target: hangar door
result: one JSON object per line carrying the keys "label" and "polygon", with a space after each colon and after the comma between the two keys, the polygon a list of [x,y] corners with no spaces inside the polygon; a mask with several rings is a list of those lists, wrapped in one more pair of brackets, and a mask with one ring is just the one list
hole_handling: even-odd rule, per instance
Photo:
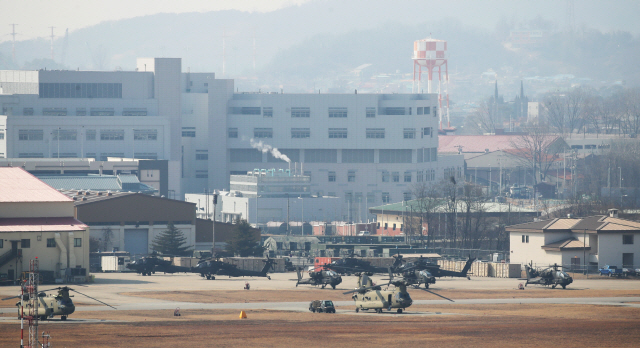
{"label": "hangar door", "polygon": [[125,251],[129,252],[132,255],[144,255],[148,254],[148,229],[125,229],[124,234],[124,238],[125,242],[124,245]]}

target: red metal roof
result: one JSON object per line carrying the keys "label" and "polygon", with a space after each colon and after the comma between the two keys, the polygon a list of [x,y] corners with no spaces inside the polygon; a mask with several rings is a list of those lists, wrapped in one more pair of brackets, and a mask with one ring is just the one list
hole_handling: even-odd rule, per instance
{"label": "red metal roof", "polygon": [[40,231],[45,232],[64,232],[83,231],[88,226],[73,217],[57,217],[55,218],[6,218],[0,219],[0,232],[36,232]]}
{"label": "red metal roof", "polygon": [[0,169],[0,202],[68,202],[73,200],[54,189],[23,169],[18,167],[4,167]]}
{"label": "red metal roof", "polygon": [[462,146],[462,152],[485,152],[486,148],[490,152],[501,150],[514,149],[512,142],[516,142],[519,136],[511,135],[460,135],[456,136],[452,135],[450,136],[440,136],[438,139],[439,143],[438,152],[443,153],[458,153],[458,146]]}

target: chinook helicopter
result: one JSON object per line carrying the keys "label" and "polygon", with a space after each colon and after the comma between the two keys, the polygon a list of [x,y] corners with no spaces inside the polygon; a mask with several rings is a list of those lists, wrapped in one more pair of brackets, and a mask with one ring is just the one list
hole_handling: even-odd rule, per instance
{"label": "chinook helicopter", "polygon": [[539,271],[532,267],[531,262],[530,265],[525,265],[525,269],[527,276],[525,286],[532,284],[550,286],[555,289],[559,284],[564,289],[574,281],[571,276],[561,269],[565,267],[555,264],[543,269]]}
{"label": "chinook helicopter", "polygon": [[[353,293],[352,298],[355,302],[356,308],[356,313],[362,310],[374,309],[376,313],[382,313],[383,309],[390,311],[396,307],[398,313],[402,313],[404,309],[412,305],[413,301],[407,291],[407,287],[408,283],[403,279],[393,280],[393,273],[389,269],[389,282],[385,285],[395,285],[394,289],[381,290],[381,286],[373,284],[368,274],[364,273],[360,275],[358,282],[358,288],[354,290],[342,293],[347,294]],[[454,301],[427,289],[418,288],[421,290],[426,291],[452,302]]]}
{"label": "chinook helicopter", "polygon": [[[62,321],[66,320],[69,315],[75,312],[75,306],[71,298],[74,296],[69,294],[70,290],[114,309],[116,308],[96,299],[71,288],[66,286],[40,291],[39,291],[37,300],[38,302],[38,311],[37,315],[41,321],[58,315]],[[18,308],[18,319],[21,319],[24,315],[25,310],[28,314],[28,309],[35,306],[34,300],[29,300],[29,295],[26,294],[2,299],[3,300],[7,300],[15,298],[21,298],[16,304]],[[59,290],[56,295],[46,295],[47,291]]]}
{"label": "chinook helicopter", "polygon": [[299,284],[303,284],[316,286],[321,285],[322,290],[329,284],[334,290],[342,281],[342,277],[332,270],[309,271],[309,278],[303,279],[302,274],[300,268],[296,268],[298,278],[296,284],[296,288]]}

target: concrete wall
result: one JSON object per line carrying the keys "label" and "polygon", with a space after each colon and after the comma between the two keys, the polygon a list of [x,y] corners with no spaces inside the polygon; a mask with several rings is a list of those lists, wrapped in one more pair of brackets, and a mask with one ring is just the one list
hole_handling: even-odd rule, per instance
{"label": "concrete wall", "polygon": [[[47,239],[56,237],[56,232],[3,232],[0,236],[4,239],[3,248],[0,248],[0,254],[3,254],[11,250],[11,241],[14,240],[30,239],[30,248],[24,248],[18,242],[18,249],[22,249],[22,259],[13,260],[0,268],[0,273],[6,273],[10,269],[17,270],[17,277],[21,272],[29,270],[29,261],[37,257],[40,263],[39,266],[41,270],[55,271],[57,278],[64,274],[64,264],[75,269],[76,265],[87,269],[87,276],[89,273],[89,240],[87,231],[73,231],[73,238],[82,238],[81,247],[74,247],[73,240],[69,241],[69,236],[70,232],[59,232],[62,245],[67,253],[62,255],[58,242],[56,242],[56,247],[47,247]],[[75,264],[68,264],[75,258]],[[73,253],[73,257],[69,257],[69,253]]]}
{"label": "concrete wall", "polygon": [[74,215],[73,201],[68,202],[23,202],[19,203],[11,202],[0,202],[0,218],[20,218],[53,217],[70,217]]}

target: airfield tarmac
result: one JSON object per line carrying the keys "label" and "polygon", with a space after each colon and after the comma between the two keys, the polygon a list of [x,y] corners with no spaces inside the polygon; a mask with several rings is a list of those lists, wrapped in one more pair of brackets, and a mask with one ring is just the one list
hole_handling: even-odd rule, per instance
{"label": "airfield tarmac", "polygon": [[[408,290],[415,302],[403,315],[393,312],[356,314],[350,296],[341,293],[356,287],[356,276],[345,277],[336,290],[318,288],[302,285],[295,287],[295,273],[271,274],[272,279],[219,277],[215,280],[205,280],[194,274],[158,274],[146,277],[130,273],[98,273],[94,284],[70,287],[119,308],[114,310],[78,295],[74,297],[77,310],[65,323],[58,319],[42,322],[39,331],[49,331],[56,347],[129,347],[135,345],[156,347],[209,346],[234,347],[242,345],[254,347],[329,346],[344,347],[357,345],[378,346],[421,344],[436,344],[442,346],[532,346],[537,345],[637,347],[640,341],[640,279],[578,278],[566,290],[532,286],[517,291],[520,280],[495,278],[441,278],[430,289],[457,302],[451,303],[419,289]],[[14,300],[0,301],[0,347],[18,345],[20,332]],[[308,311],[308,302],[317,299],[332,299],[337,305],[337,314],[315,314]],[[19,287],[0,287],[0,298],[17,295]],[[238,319],[241,309],[247,313],[248,319]],[[374,282],[383,283],[384,276],[373,276]],[[250,283],[251,291],[243,290],[246,281]],[[179,306],[181,317],[172,315]],[[41,286],[42,290],[57,286]]]}

